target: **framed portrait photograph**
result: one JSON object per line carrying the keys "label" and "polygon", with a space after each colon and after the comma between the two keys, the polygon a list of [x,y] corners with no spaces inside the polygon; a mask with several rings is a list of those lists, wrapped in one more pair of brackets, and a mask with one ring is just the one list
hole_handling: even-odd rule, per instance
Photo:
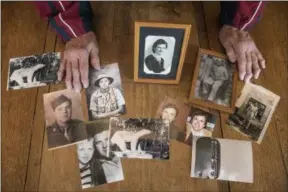
{"label": "framed portrait photograph", "polygon": [[148,83],[171,84],[178,84],[180,80],[190,33],[191,25],[183,24],[169,24],[165,23],[143,22],[135,22],[134,56],[134,82]]}
{"label": "framed portrait photograph", "polygon": [[189,102],[194,103],[208,107],[213,108],[229,113],[233,113],[235,106],[236,91],[237,81],[237,73],[236,66],[230,62],[227,57],[223,54],[218,53],[213,51],[203,49],[199,49],[196,66],[193,73],[193,77],[190,95],[189,98]]}

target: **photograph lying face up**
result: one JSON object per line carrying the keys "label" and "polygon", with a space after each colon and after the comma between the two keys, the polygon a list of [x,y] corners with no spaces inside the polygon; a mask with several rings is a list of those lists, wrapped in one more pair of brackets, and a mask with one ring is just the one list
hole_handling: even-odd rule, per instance
{"label": "photograph lying face up", "polygon": [[60,64],[60,53],[44,53],[44,54],[21,57],[11,58],[9,61],[9,66],[7,86],[7,90],[12,89],[21,89],[34,87],[45,86],[45,85],[59,83],[57,76],[57,72],[59,68]]}
{"label": "photograph lying face up", "polygon": [[89,78],[90,84],[86,91],[86,99],[88,115],[90,121],[97,119],[124,114],[126,110],[126,106],[121,85],[121,80],[119,68],[117,63],[112,63],[114,64],[105,65],[104,68],[98,71],[94,69],[90,69],[89,74]]}
{"label": "photograph lying face up", "polygon": [[95,186],[124,180],[123,170],[120,158],[113,155],[107,156],[108,146],[109,123],[109,119],[105,119],[87,123],[87,131],[88,139],[83,142],[77,144],[77,152],[78,156],[80,173],[82,189],[94,187]]}
{"label": "photograph lying face up", "polygon": [[209,179],[225,180],[234,181],[240,182],[253,183],[253,165],[252,146],[251,142],[247,141],[234,140],[224,139],[219,139],[207,137],[201,137],[193,136],[191,171],[191,177]]}
{"label": "photograph lying face up", "polygon": [[260,144],[264,136],[272,117],[274,111],[280,99],[279,96],[264,88],[250,83],[246,83],[243,89],[240,97],[236,103],[236,109],[234,113],[228,117],[227,123],[230,127],[246,136],[250,139]]}
{"label": "photograph lying face up", "polygon": [[110,154],[112,153],[119,157],[133,158],[154,159],[169,159],[169,131],[168,127],[164,126],[162,120],[158,119],[146,119],[126,118],[122,118],[114,117],[110,118],[109,145],[108,149],[112,151],[107,153]]}
{"label": "photograph lying face up", "polygon": [[84,118],[81,99],[81,94],[74,91],[68,90],[64,90],[48,93],[43,95],[45,115],[47,136],[48,142],[48,148],[52,149],[69,145],[74,144],[83,140],[87,138],[86,127],[84,122]]}

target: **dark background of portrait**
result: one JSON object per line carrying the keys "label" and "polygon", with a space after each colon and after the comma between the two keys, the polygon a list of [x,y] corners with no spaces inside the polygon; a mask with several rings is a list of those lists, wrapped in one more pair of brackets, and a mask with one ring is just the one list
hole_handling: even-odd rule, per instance
{"label": "dark background of portrait", "polygon": [[[140,35],[139,42],[139,53],[138,64],[139,62],[138,76],[141,78],[145,78],[150,79],[148,78],[157,79],[176,79],[177,72],[177,68],[178,66],[181,53],[182,43],[184,36],[185,30],[183,29],[164,28],[144,27],[140,27],[140,31],[139,37]],[[157,36],[170,36],[174,37],[176,41],[175,43],[174,54],[173,56],[171,70],[169,74],[165,75],[150,74],[146,74],[143,69],[144,68],[144,64],[145,44],[145,38],[150,35]]]}
{"label": "dark background of portrait", "polygon": [[[197,108],[192,107],[189,114],[190,119],[190,121],[194,113],[195,113],[199,111],[203,114],[206,115],[207,115],[208,119],[207,117],[207,123],[211,123],[214,124],[214,128],[212,129],[206,126],[205,129],[206,129],[211,132],[213,132],[214,129],[216,124],[217,116],[214,115],[210,113]],[[188,117],[187,120],[188,122]]]}

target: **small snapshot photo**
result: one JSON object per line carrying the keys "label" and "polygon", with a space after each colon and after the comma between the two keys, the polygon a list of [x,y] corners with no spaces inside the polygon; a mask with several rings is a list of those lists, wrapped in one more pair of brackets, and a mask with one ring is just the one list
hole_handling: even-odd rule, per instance
{"label": "small snapshot photo", "polygon": [[213,108],[230,113],[232,113],[234,108],[234,103],[236,95],[236,86],[237,78],[235,65],[229,62],[225,55],[220,54],[209,50],[199,49],[197,61],[194,71],[193,80],[190,94],[189,99],[190,101],[204,106]]}
{"label": "small snapshot photo", "polygon": [[46,122],[46,129],[48,144],[48,149],[54,149],[77,143],[87,138],[86,126],[84,122],[83,112],[81,102],[81,94],[74,91],[66,90],[59,91],[48,93],[43,95],[44,105],[45,118]]}
{"label": "small snapshot photo", "polygon": [[43,86],[50,84],[54,84],[59,83],[57,77],[57,72],[59,68],[60,64],[60,53],[46,53],[39,55],[34,55],[22,57],[12,58],[9,61],[9,66],[7,86],[7,90],[12,90]]}
{"label": "small snapshot photo", "polygon": [[112,151],[107,153],[108,154],[113,153],[115,156],[123,158],[129,158],[152,159],[156,159],[165,160],[169,159],[169,131],[168,127],[165,127],[161,119],[147,119],[131,118],[127,118],[111,117],[110,120],[109,143],[108,149]]}
{"label": "small snapshot photo", "polygon": [[80,174],[82,189],[89,188],[108,183],[118,182],[124,180],[123,170],[120,158],[112,155],[107,157],[108,146],[109,124],[109,119],[101,119],[91,122],[87,123],[87,139],[82,142],[77,144],[77,152],[79,164]]}
{"label": "small snapshot photo", "polygon": [[195,178],[210,179],[225,180],[239,182],[249,183],[253,183],[253,163],[252,146],[251,142],[247,141],[234,140],[224,139],[219,139],[208,137],[201,137],[193,136],[192,154],[191,173],[191,177]]}
{"label": "small snapshot photo", "polygon": [[158,83],[175,84],[179,83],[188,42],[190,33],[190,25],[156,23],[136,22],[135,25],[135,35],[134,66],[134,81],[137,82]]}
{"label": "small snapshot photo", "polygon": [[90,69],[89,74],[90,85],[86,90],[86,99],[88,115],[89,121],[114,116],[118,116],[122,114],[126,113],[126,103],[124,97],[123,90],[121,84],[121,78],[119,68],[117,63],[112,63],[114,64],[105,65],[104,68],[98,71],[94,69]]}
{"label": "small snapshot photo", "polygon": [[216,124],[217,117],[214,115],[206,111],[197,108],[191,107],[191,109],[185,125],[186,127],[185,131],[183,132],[178,133],[177,140],[183,143],[191,146],[192,144],[192,140],[193,136],[197,136],[210,137],[212,136],[214,128]]}
{"label": "small snapshot photo", "polygon": [[177,139],[178,134],[185,131],[186,121],[189,114],[190,108],[189,106],[179,99],[178,98],[174,99],[167,96],[166,96],[162,102],[160,104],[156,113],[156,118],[160,118],[163,122],[164,126],[169,127],[169,131],[170,139]]}
{"label": "small snapshot photo", "polygon": [[230,115],[226,123],[232,128],[248,137],[250,139],[260,144],[264,136],[276,107],[280,99],[279,96],[264,88],[250,83],[246,83],[239,98],[236,103],[236,109],[234,113]]}

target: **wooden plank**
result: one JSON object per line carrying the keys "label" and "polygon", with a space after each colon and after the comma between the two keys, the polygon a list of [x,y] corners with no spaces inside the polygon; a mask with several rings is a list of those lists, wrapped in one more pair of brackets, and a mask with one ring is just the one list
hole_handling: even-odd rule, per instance
{"label": "wooden plank", "polygon": [[[37,96],[35,101],[36,105],[33,124],[32,128],[32,132],[29,156],[28,164],[27,169],[27,175],[25,185],[25,191],[34,191],[38,190],[39,181],[41,164],[42,158],[42,151],[45,132],[45,121],[44,117],[43,98],[43,94],[48,93],[50,85],[43,87],[39,87],[37,91]],[[51,25],[47,29],[47,33],[45,43],[45,47],[44,52],[54,52],[56,39],[56,33],[50,29]]]}
{"label": "wooden plank", "polygon": [[[256,43],[266,59],[267,63],[267,67],[261,74],[260,78],[255,82],[282,96],[281,100],[272,119],[270,127],[267,131],[263,141],[260,145],[253,144],[254,168],[254,184],[249,184],[233,182],[229,182],[231,191],[256,191],[287,191],[288,187],[287,173],[284,162],[287,157],[287,132],[284,128],[287,124],[287,85],[282,83],[283,81],[287,81],[287,21],[283,24],[283,18],[287,18],[287,12],[284,4],[276,3],[269,3],[265,11],[265,15],[259,24],[252,29],[252,34],[255,38]],[[205,17],[211,49],[218,51],[222,51],[218,38],[218,29],[219,31],[217,16],[219,12],[219,4],[215,2],[204,2]],[[225,123],[228,117],[226,113],[221,113],[221,120],[223,132],[224,138],[248,140],[246,138],[230,128]],[[239,83],[237,90],[239,95],[244,83]]]}
{"label": "wooden plank", "polygon": [[12,57],[25,56],[42,53],[44,45],[46,32],[46,26],[44,21],[40,18],[32,4],[25,2],[3,2],[1,7],[2,25],[2,57],[1,61],[2,77],[2,104],[1,108],[2,112],[2,160],[1,164],[2,168],[2,185],[1,187],[3,191],[23,191],[24,189],[31,136],[32,127],[35,110],[35,101],[37,94],[37,88],[33,88],[24,90],[18,90],[6,91],[7,80],[9,59]]}

